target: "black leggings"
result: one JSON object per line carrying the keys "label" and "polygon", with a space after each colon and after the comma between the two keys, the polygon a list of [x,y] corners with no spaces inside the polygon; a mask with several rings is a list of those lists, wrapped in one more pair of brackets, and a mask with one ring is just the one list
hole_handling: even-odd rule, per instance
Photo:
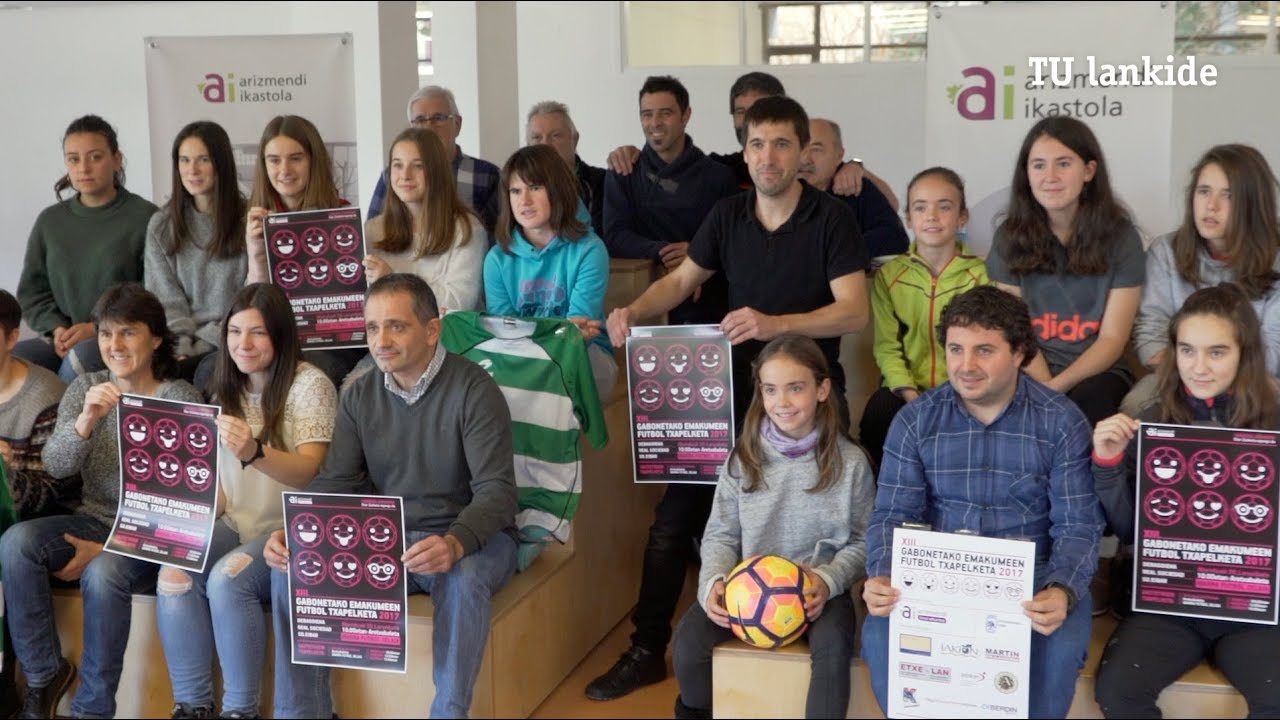
{"label": "black leggings", "polygon": [[1280,718],[1280,634],[1280,628],[1218,620],[1180,617],[1137,612],[1124,619],[1113,634],[1104,652],[1096,681],[1096,698],[1106,718],[1158,718],[1162,715],[1155,702],[1162,690],[1207,657],[1247,700],[1250,718]]}

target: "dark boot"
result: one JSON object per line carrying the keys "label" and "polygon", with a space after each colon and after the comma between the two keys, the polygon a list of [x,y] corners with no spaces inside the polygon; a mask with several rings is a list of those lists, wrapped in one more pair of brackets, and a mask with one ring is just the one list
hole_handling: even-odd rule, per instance
{"label": "dark boot", "polygon": [[592,681],[586,689],[586,697],[595,700],[612,700],[626,695],[641,687],[657,683],[665,679],[667,674],[665,658],[661,655],[637,646],[632,646],[620,658],[609,671]]}

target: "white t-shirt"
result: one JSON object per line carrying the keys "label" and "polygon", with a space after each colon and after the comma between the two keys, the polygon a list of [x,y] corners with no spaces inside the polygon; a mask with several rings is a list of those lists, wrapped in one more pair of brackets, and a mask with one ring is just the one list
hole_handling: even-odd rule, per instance
{"label": "white t-shirt", "polygon": [[[219,466],[221,486],[227,500],[226,509],[222,519],[239,534],[241,542],[248,542],[283,526],[283,506],[281,492],[293,489],[264,474],[252,466],[242,468],[240,462],[228,448],[220,448]],[[330,442],[334,431],[337,395],[334,386],[324,373],[314,366],[304,362],[300,364],[288,394],[282,423],[283,439],[290,452],[296,452],[300,445],[315,442]],[[244,400],[245,419],[255,436],[261,432],[264,425],[260,394],[246,394]]]}
{"label": "white t-shirt", "polygon": [[384,237],[384,214],[369,220],[366,224],[365,239],[369,254],[376,254],[390,266],[393,272],[414,274],[426,281],[435,294],[439,305],[451,311],[458,310],[468,311],[481,309],[482,279],[484,259],[489,247],[484,227],[474,216],[468,215],[471,229],[470,240],[466,245],[459,246],[465,230],[460,226],[452,248],[442,253],[414,259],[412,249],[397,253],[375,250],[374,245]]}

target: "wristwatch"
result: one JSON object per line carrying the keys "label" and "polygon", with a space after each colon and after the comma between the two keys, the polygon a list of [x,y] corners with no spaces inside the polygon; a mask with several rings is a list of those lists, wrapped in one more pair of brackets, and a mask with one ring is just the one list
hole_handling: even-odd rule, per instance
{"label": "wristwatch", "polygon": [[241,461],[242,469],[246,468],[258,459],[265,457],[264,445],[260,439],[255,439],[256,447],[254,454],[248,461]]}
{"label": "wristwatch", "polygon": [[1058,588],[1062,589],[1068,598],[1068,613],[1072,612],[1075,608],[1078,602],[1078,599],[1075,592],[1068,586],[1060,582],[1051,582],[1043,589]]}

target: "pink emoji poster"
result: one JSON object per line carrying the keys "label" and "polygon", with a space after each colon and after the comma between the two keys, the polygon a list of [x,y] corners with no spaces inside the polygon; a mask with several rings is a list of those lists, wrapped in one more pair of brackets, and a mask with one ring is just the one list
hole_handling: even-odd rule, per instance
{"label": "pink emoji poster", "polygon": [[269,272],[272,283],[281,288],[289,299],[298,323],[298,331],[302,349],[365,348],[363,307],[367,284],[362,260],[365,254],[360,209],[348,207],[336,209],[292,212],[273,214],[265,218],[264,229]]}

